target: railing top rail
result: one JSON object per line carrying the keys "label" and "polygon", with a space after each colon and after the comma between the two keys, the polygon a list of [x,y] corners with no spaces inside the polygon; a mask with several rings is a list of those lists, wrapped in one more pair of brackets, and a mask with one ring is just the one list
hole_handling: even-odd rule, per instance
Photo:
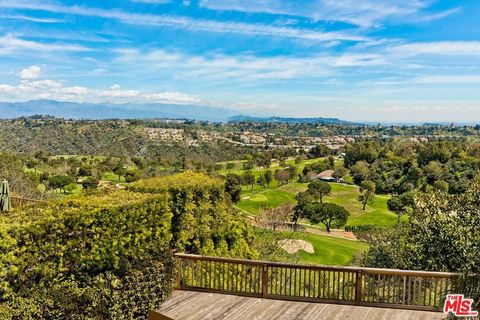
{"label": "railing top rail", "polygon": [[390,269],[375,268],[355,267],[332,266],[322,265],[295,264],[287,263],[262,261],[258,260],[250,260],[231,258],[217,257],[180,253],[176,253],[175,256],[181,259],[203,261],[221,262],[242,264],[256,266],[266,266],[286,268],[296,268],[318,270],[323,270],[347,272],[362,272],[372,274],[395,275],[415,276],[424,277],[436,277],[447,278],[462,275],[459,273],[443,272],[421,271],[412,270]]}

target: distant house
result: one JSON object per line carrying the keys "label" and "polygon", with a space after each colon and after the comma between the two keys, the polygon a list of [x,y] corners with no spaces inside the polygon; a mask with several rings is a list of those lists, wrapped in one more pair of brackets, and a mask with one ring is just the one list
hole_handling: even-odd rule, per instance
{"label": "distant house", "polygon": [[333,177],[334,171],[335,170],[326,170],[316,175],[316,177],[315,178],[323,181],[332,182],[343,182],[345,181],[341,178],[337,180],[337,179]]}
{"label": "distant house", "polygon": [[324,171],[323,171],[316,176],[316,178],[320,180],[332,182],[337,180],[333,177],[334,170],[326,170]]}

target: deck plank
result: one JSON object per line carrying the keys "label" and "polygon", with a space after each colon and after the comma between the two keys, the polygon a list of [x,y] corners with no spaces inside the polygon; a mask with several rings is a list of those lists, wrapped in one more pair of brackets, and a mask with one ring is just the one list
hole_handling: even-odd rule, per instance
{"label": "deck plank", "polygon": [[286,301],[246,297],[224,294],[210,293],[181,290],[176,290],[170,298],[165,301],[157,312],[177,320],[199,320],[203,319],[214,320],[228,319],[235,320],[274,320],[339,320],[343,319],[362,320],[378,319],[393,320],[440,320],[444,316],[440,313],[391,309],[317,303]]}

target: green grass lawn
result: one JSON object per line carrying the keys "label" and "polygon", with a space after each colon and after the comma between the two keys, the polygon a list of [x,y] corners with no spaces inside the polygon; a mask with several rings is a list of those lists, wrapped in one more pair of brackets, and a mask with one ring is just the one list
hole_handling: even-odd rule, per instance
{"label": "green grass lawn", "polygon": [[[299,256],[301,263],[318,264],[342,266],[350,265],[354,257],[355,256],[368,249],[368,244],[358,241],[350,240],[324,235],[313,234],[302,232],[293,233],[292,238],[304,240],[311,243],[314,248],[314,253],[312,254],[300,251]],[[292,233],[285,232],[285,235],[287,239]]]}
{"label": "green grass lawn", "polygon": [[274,189],[267,189],[263,191],[257,191],[259,190],[253,192],[247,191],[242,192],[242,200],[236,205],[241,209],[247,211],[251,213],[256,214],[264,207],[269,207],[271,208],[279,206],[283,204],[295,201],[295,194],[285,191],[280,188]]}
{"label": "green grass lawn", "polygon": [[105,172],[102,180],[109,181],[113,184],[111,185],[115,185],[119,183],[124,183],[126,182],[124,177],[122,175],[119,180],[119,178],[118,175],[112,172]]}
{"label": "green grass lawn", "polygon": [[[366,209],[362,211],[362,205],[358,200],[359,191],[357,186],[335,183],[331,183],[332,191],[330,195],[326,197],[323,201],[335,203],[344,207],[349,211],[351,215],[348,221],[347,225],[363,225],[367,224],[391,226],[397,224],[397,218],[396,214],[388,210],[387,203],[389,196],[381,195],[377,195],[374,199],[372,203],[367,204]],[[270,188],[264,189],[257,187],[252,191],[246,187],[242,193],[241,200],[237,205],[240,208],[253,214],[257,214],[263,207],[275,207],[290,202],[295,202],[295,194],[302,191],[306,190],[308,183],[302,183],[294,182],[280,187],[276,187],[276,183],[272,183]],[[405,215],[402,220],[408,219]]]}
{"label": "green grass lawn", "polygon": [[[344,207],[352,214],[348,221],[347,225],[364,225],[368,224],[377,225],[395,225],[397,222],[397,215],[388,209],[387,202],[390,196],[382,195],[376,195],[372,203],[367,204],[365,210],[362,210],[362,204],[357,200],[358,198],[359,191],[357,186],[332,183],[332,191],[330,196],[325,197],[325,202],[330,202],[335,203]],[[402,219],[408,219],[405,215]]]}

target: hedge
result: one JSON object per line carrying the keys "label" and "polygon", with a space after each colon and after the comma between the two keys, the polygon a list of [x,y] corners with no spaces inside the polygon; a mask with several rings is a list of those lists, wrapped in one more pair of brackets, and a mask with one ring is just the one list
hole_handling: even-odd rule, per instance
{"label": "hedge", "polygon": [[224,182],[217,178],[213,178],[201,173],[186,172],[166,177],[154,178],[141,180],[129,185],[128,190],[153,194],[168,194],[170,198],[169,205],[173,215],[172,222],[172,248],[182,252],[209,255],[215,255],[245,258],[257,258],[258,256],[251,246],[254,236],[253,231],[241,214],[233,207],[228,198],[224,196]]}
{"label": "hedge", "polygon": [[171,291],[175,272],[172,250],[191,253],[249,258],[257,258],[257,253],[252,248],[253,232],[243,216],[235,210],[224,193],[223,181],[200,174],[188,172],[168,177],[142,180],[132,184],[127,191],[114,191],[67,198],[41,206],[27,207],[22,211],[0,216],[0,319],[143,319],[148,310],[157,307]]}
{"label": "hedge", "polygon": [[[29,310],[26,305],[38,306],[38,295],[43,287],[45,292],[55,291],[49,287],[49,283],[62,282],[72,278],[78,288],[91,288],[93,279],[108,275],[121,279],[137,265],[156,256],[162,259],[155,262],[163,267],[170,256],[168,250],[171,239],[171,224],[172,214],[169,209],[169,197],[164,194],[142,194],[123,191],[116,191],[106,194],[99,194],[63,200],[44,206],[27,208],[26,211],[5,216],[0,219],[0,294],[5,304],[16,310],[15,305],[22,305],[21,309]],[[157,295],[161,297],[172,288],[170,281],[165,281]],[[165,268],[170,270],[166,278],[173,278],[173,268]],[[18,318],[29,318],[24,315]],[[151,296],[152,301],[157,301]]]}

